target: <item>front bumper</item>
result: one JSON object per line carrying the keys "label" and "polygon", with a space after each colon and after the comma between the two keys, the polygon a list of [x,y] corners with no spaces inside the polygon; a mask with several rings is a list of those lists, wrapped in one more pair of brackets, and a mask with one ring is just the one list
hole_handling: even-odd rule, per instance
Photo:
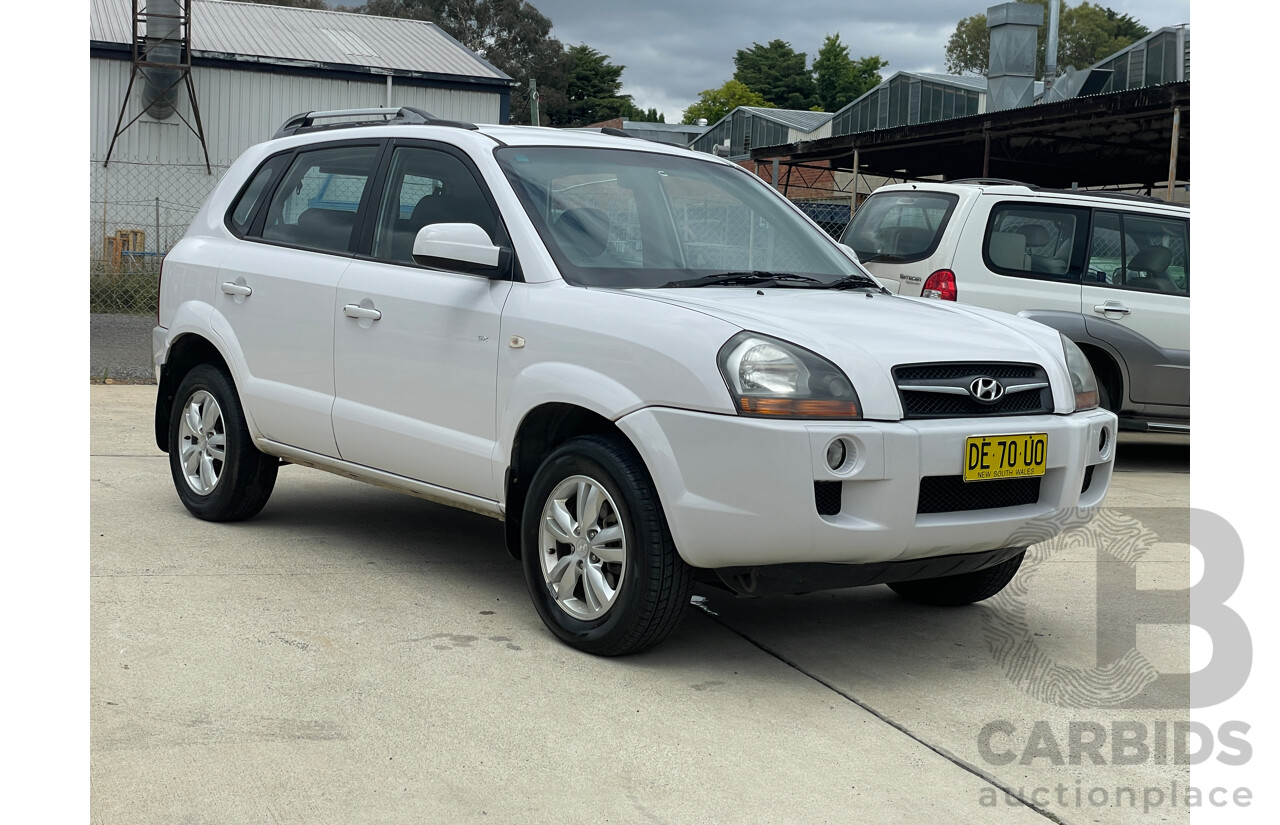
{"label": "front bumper", "polygon": [[[1102,503],[1114,466],[1116,417],[1103,409],[1071,414],[889,422],[776,421],[649,407],[623,417],[616,422],[640,452],[654,478],[676,546],[687,563],[702,568],[821,562],[866,564],[980,552],[1045,540],[1060,531],[1067,515]],[[970,436],[1047,432],[1047,466],[1034,502],[988,509],[918,513],[920,487],[923,476],[961,476],[965,439]],[[842,436],[856,447],[857,458],[838,474],[829,469],[824,456],[831,439]],[[815,482],[838,482],[839,512],[821,516],[815,503]]]}

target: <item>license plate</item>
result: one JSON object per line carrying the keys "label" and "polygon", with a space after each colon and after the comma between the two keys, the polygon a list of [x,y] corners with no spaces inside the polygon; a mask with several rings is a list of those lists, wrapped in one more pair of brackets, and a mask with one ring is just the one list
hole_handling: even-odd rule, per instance
{"label": "license plate", "polygon": [[1027,434],[970,437],[966,441],[963,479],[967,482],[1045,475],[1047,444],[1047,433]]}

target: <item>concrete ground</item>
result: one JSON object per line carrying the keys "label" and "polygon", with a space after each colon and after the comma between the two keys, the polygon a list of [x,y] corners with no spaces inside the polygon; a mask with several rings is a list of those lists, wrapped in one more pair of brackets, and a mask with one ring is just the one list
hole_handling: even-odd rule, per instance
{"label": "concrete ground", "polygon": [[[1136,681],[1108,681],[1099,627],[1128,626],[1145,615],[1140,592],[1121,598],[1106,583],[1128,577],[1141,589],[1186,587],[1189,577],[1186,519],[1189,455],[1185,442],[1126,437],[1107,510],[1088,527],[1032,550],[1014,585],[987,603],[951,610],[916,607],[881,587],[748,601],[708,588],[673,636],[651,652],[617,660],[576,654],[550,637],[529,603],[520,568],[503,550],[500,523],[304,468],[283,467],[272,500],[260,516],[237,526],[200,523],[182,509],[150,428],[155,386],[93,386],[91,390],[91,810],[93,823],[519,823],[1187,822],[1187,807],[1168,802],[1174,783],[1185,790],[1189,771],[1174,762],[1171,730],[1187,717],[1184,688],[1149,676],[1188,669],[1188,629],[1149,625],[1136,630]],[[1099,548],[1114,546],[1125,563],[1096,563]],[[1148,752],[1114,739],[1138,735]],[[1123,709],[1093,708],[1125,698]]]}

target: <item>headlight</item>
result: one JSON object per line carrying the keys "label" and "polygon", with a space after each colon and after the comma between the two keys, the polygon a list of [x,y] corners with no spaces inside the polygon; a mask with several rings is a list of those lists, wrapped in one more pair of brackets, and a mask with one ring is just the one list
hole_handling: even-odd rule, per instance
{"label": "headlight", "polygon": [[857,395],[850,381],[838,367],[816,354],[790,343],[755,333],[743,332],[734,336],[721,348],[718,358],[719,367],[735,402],[739,414],[751,416],[849,419],[860,417]]}
{"label": "headlight", "polygon": [[1092,409],[1099,405],[1099,396],[1096,378],[1087,357],[1075,343],[1063,335],[1061,337],[1064,354],[1075,396],[1075,407],[1077,411]]}

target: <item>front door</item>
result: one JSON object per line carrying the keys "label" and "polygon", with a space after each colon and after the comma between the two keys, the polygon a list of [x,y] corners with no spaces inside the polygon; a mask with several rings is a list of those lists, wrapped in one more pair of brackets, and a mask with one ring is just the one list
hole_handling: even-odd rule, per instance
{"label": "front door", "polygon": [[369,243],[370,254],[354,261],[341,277],[332,311],[337,324],[334,346],[336,399],[333,410],[333,428],[343,460],[497,501],[501,474],[494,471],[496,432],[495,390],[502,307],[511,288],[510,281],[417,266],[411,256],[413,237],[427,223],[477,223],[500,245],[506,239],[491,205],[468,161],[442,148],[400,144],[392,150]]}

